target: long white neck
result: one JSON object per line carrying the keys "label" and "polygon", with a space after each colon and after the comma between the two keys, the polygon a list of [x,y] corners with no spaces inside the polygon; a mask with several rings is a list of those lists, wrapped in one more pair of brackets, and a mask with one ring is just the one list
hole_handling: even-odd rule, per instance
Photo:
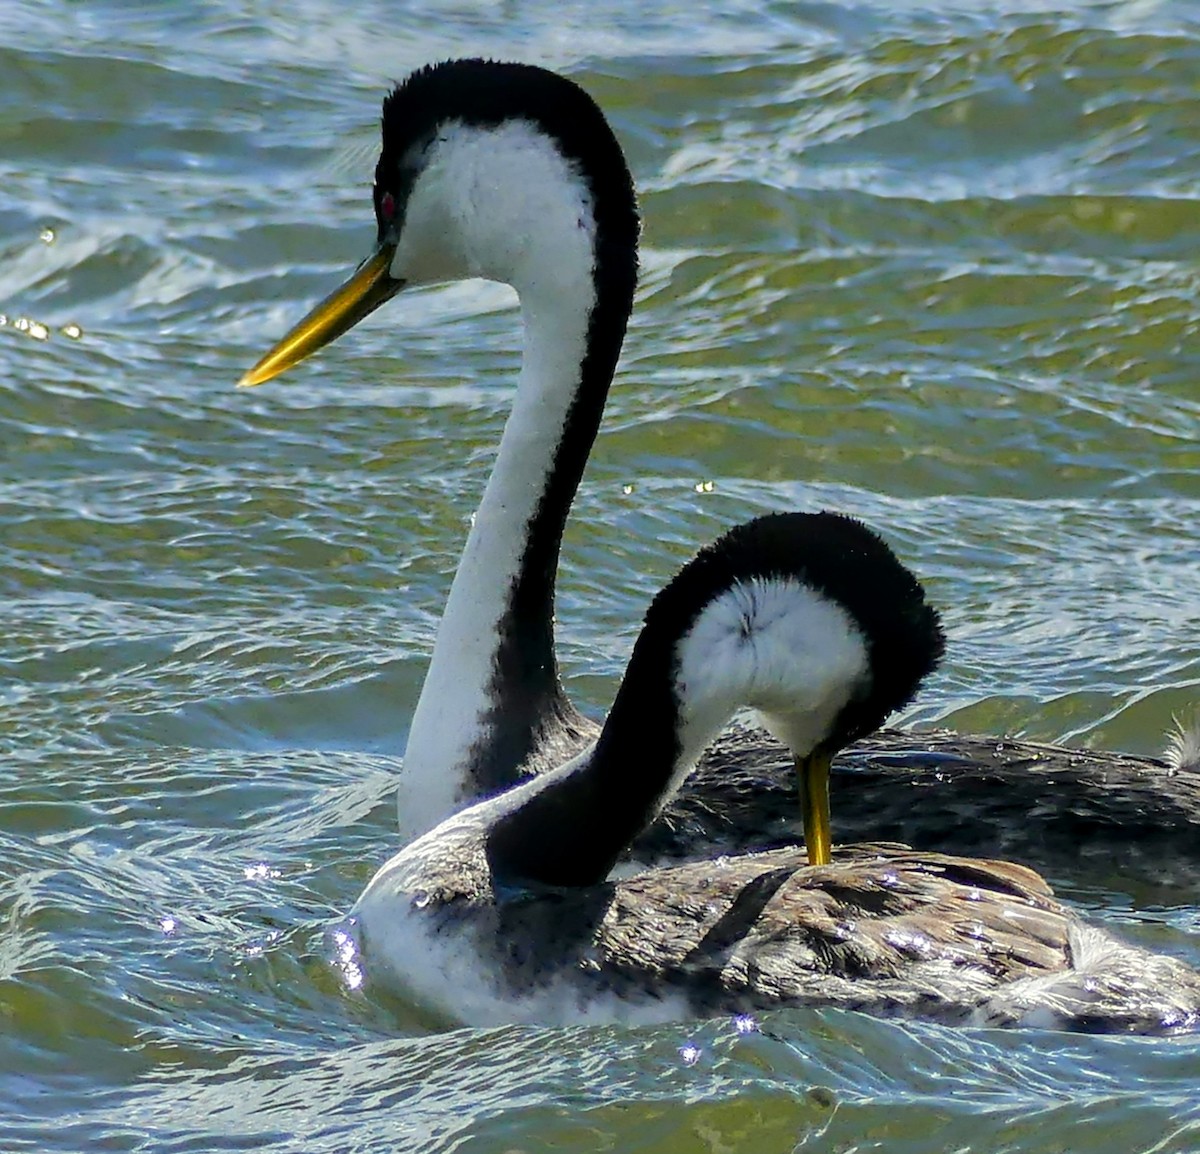
{"label": "long white neck", "polygon": [[[519,612],[514,603],[519,580],[530,561],[531,530],[554,477],[555,457],[562,443],[583,360],[594,293],[590,275],[584,281],[546,296],[526,293],[521,310],[525,334],[523,362],[512,410],[505,427],[495,464],[474,520],[449,594],[430,665],[412,722],[398,800],[402,832],[415,833],[431,827],[489,785],[486,761],[493,754],[497,727],[520,719],[499,717],[498,678],[502,673],[502,648],[515,645],[522,650],[508,659],[528,665],[541,693],[558,692],[558,677],[553,645],[553,570],[557,562],[559,540],[538,543],[550,552],[549,588],[534,591],[532,612]],[[570,491],[552,496],[569,507],[578,477],[569,481]]]}
{"label": "long white neck", "polygon": [[403,838],[428,829],[468,802],[509,786],[563,736],[573,734],[579,719],[562,692],[553,649],[554,586],[563,529],[602,415],[629,316],[636,277],[637,216],[631,181],[616,141],[591,102],[558,127],[569,136],[590,107],[589,149],[600,156],[592,165],[536,122],[519,116],[485,124],[450,119],[398,161],[402,174],[414,171],[391,269],[393,277],[411,284],[479,277],[513,285],[520,300],[524,337],[522,369],[497,458],[455,576],[412,725],[397,797]]}

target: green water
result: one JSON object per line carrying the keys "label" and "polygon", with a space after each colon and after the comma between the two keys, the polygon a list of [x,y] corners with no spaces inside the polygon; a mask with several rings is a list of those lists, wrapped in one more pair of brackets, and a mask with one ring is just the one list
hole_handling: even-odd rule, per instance
{"label": "green water", "polygon": [[[819,1012],[774,1014],[745,1034],[727,1020],[662,1028],[430,1032],[415,1010],[349,988],[324,929],[345,912],[394,842],[392,785],[445,591],[510,401],[519,342],[508,292],[475,283],[404,295],[311,365],[249,394],[231,384],[274,338],[368,250],[377,109],[387,84],[421,62],[466,53],[526,59],[569,71],[610,113],[643,193],[645,273],[621,371],[566,541],[559,625],[570,690],[596,711],[610,699],[645,601],[682,559],[726,525],[767,509],[837,507],[868,519],[927,580],[953,638],[947,661],[907,720],[1155,753],[1173,716],[1200,697],[1200,11],[1190,1],[807,4],[438,5],[7,0],[0,16],[0,1150],[542,1151],[1187,1151],[1200,1149],[1200,1047],[1196,1042],[950,1030]],[[1117,871],[1055,880],[1093,913],[1150,944],[1200,962],[1200,916],[1193,907],[1137,909]]]}

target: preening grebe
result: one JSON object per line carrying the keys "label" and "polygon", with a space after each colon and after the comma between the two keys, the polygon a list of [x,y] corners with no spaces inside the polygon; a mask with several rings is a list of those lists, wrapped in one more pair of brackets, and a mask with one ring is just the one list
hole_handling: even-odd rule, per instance
{"label": "preening grebe", "polygon": [[791,1005],[832,1005],[961,1021],[1161,1032],[1191,1029],[1200,1021],[1200,976],[1175,959],[1151,955],[1081,923],[1031,870],[1009,863],[926,854],[895,846],[839,847],[831,864],[811,867],[797,848],[698,862],[606,881],[613,865],[684,780],[705,748],[738,707],[751,706],[799,763],[870,731],[911,696],[942,650],[941,630],[918,585],[878,538],[854,520],[829,514],[768,516],[738,527],[694,558],[655,598],[600,736],[592,749],[538,777],[455,814],[397,853],[372,879],[356,907],[366,973],[459,1023],[477,1025],[513,1021],[640,1020]]}

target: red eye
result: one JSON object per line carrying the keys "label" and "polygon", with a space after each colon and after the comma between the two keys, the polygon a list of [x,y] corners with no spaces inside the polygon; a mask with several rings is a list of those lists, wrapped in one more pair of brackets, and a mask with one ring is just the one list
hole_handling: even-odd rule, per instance
{"label": "red eye", "polygon": [[380,199],[380,214],[384,222],[391,222],[395,214],[395,201],[393,195],[389,192],[385,192]]}

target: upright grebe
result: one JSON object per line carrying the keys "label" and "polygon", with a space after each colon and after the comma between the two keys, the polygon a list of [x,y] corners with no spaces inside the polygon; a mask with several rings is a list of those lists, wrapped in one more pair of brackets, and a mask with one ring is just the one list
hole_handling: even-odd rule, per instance
{"label": "upright grebe", "polygon": [[[555,576],[563,527],[598,427],[632,304],[637,268],[638,217],[632,180],[616,138],[593,100],[570,80],[534,67],[463,59],[420,69],[384,100],[381,151],[374,184],[377,248],[347,283],[309,313],[241,382],[264,382],[330,341],[406,286],[478,276],[508,283],[519,293],[525,352],[511,415],[448,598],[429,670],[411,726],[398,797],[402,836],[414,837],[465,804],[566,760],[594,739],[596,728],[569,703],[559,681],[553,630]],[[1188,766],[985,738],[884,732],[852,754],[856,783],[843,797],[840,819],[858,836],[896,838],[939,850],[978,849],[1001,837],[1003,852],[1053,868],[1069,865],[1079,853],[1123,851],[1128,869],[1156,879],[1166,867],[1200,868],[1200,785]],[[640,857],[677,857],[789,843],[797,837],[795,795],[788,752],[761,731],[738,728],[723,735],[655,825],[634,847]],[[1153,853],[1140,856],[1138,848],[1150,830],[1156,835]]]}
{"label": "upright grebe", "polygon": [[1008,863],[925,854],[894,846],[840,848],[832,864],[810,867],[798,848],[693,863],[606,881],[616,861],[679,787],[713,737],[738,707],[751,706],[800,763],[868,732],[909,699],[942,651],[942,632],[916,581],[878,538],[855,520],[831,514],[778,514],[741,525],[694,558],[655,598],[600,736],[591,750],[518,786],[455,814],[396,854],[370,881],[356,908],[365,973],[455,1022],[476,1025],[515,1021],[641,1020],[800,1005],[833,1005],[946,1020],[1159,1032],[1188,1030],[1200,1023],[1200,976],[1175,959],[1152,955],[1079,923],[1032,870]]}

